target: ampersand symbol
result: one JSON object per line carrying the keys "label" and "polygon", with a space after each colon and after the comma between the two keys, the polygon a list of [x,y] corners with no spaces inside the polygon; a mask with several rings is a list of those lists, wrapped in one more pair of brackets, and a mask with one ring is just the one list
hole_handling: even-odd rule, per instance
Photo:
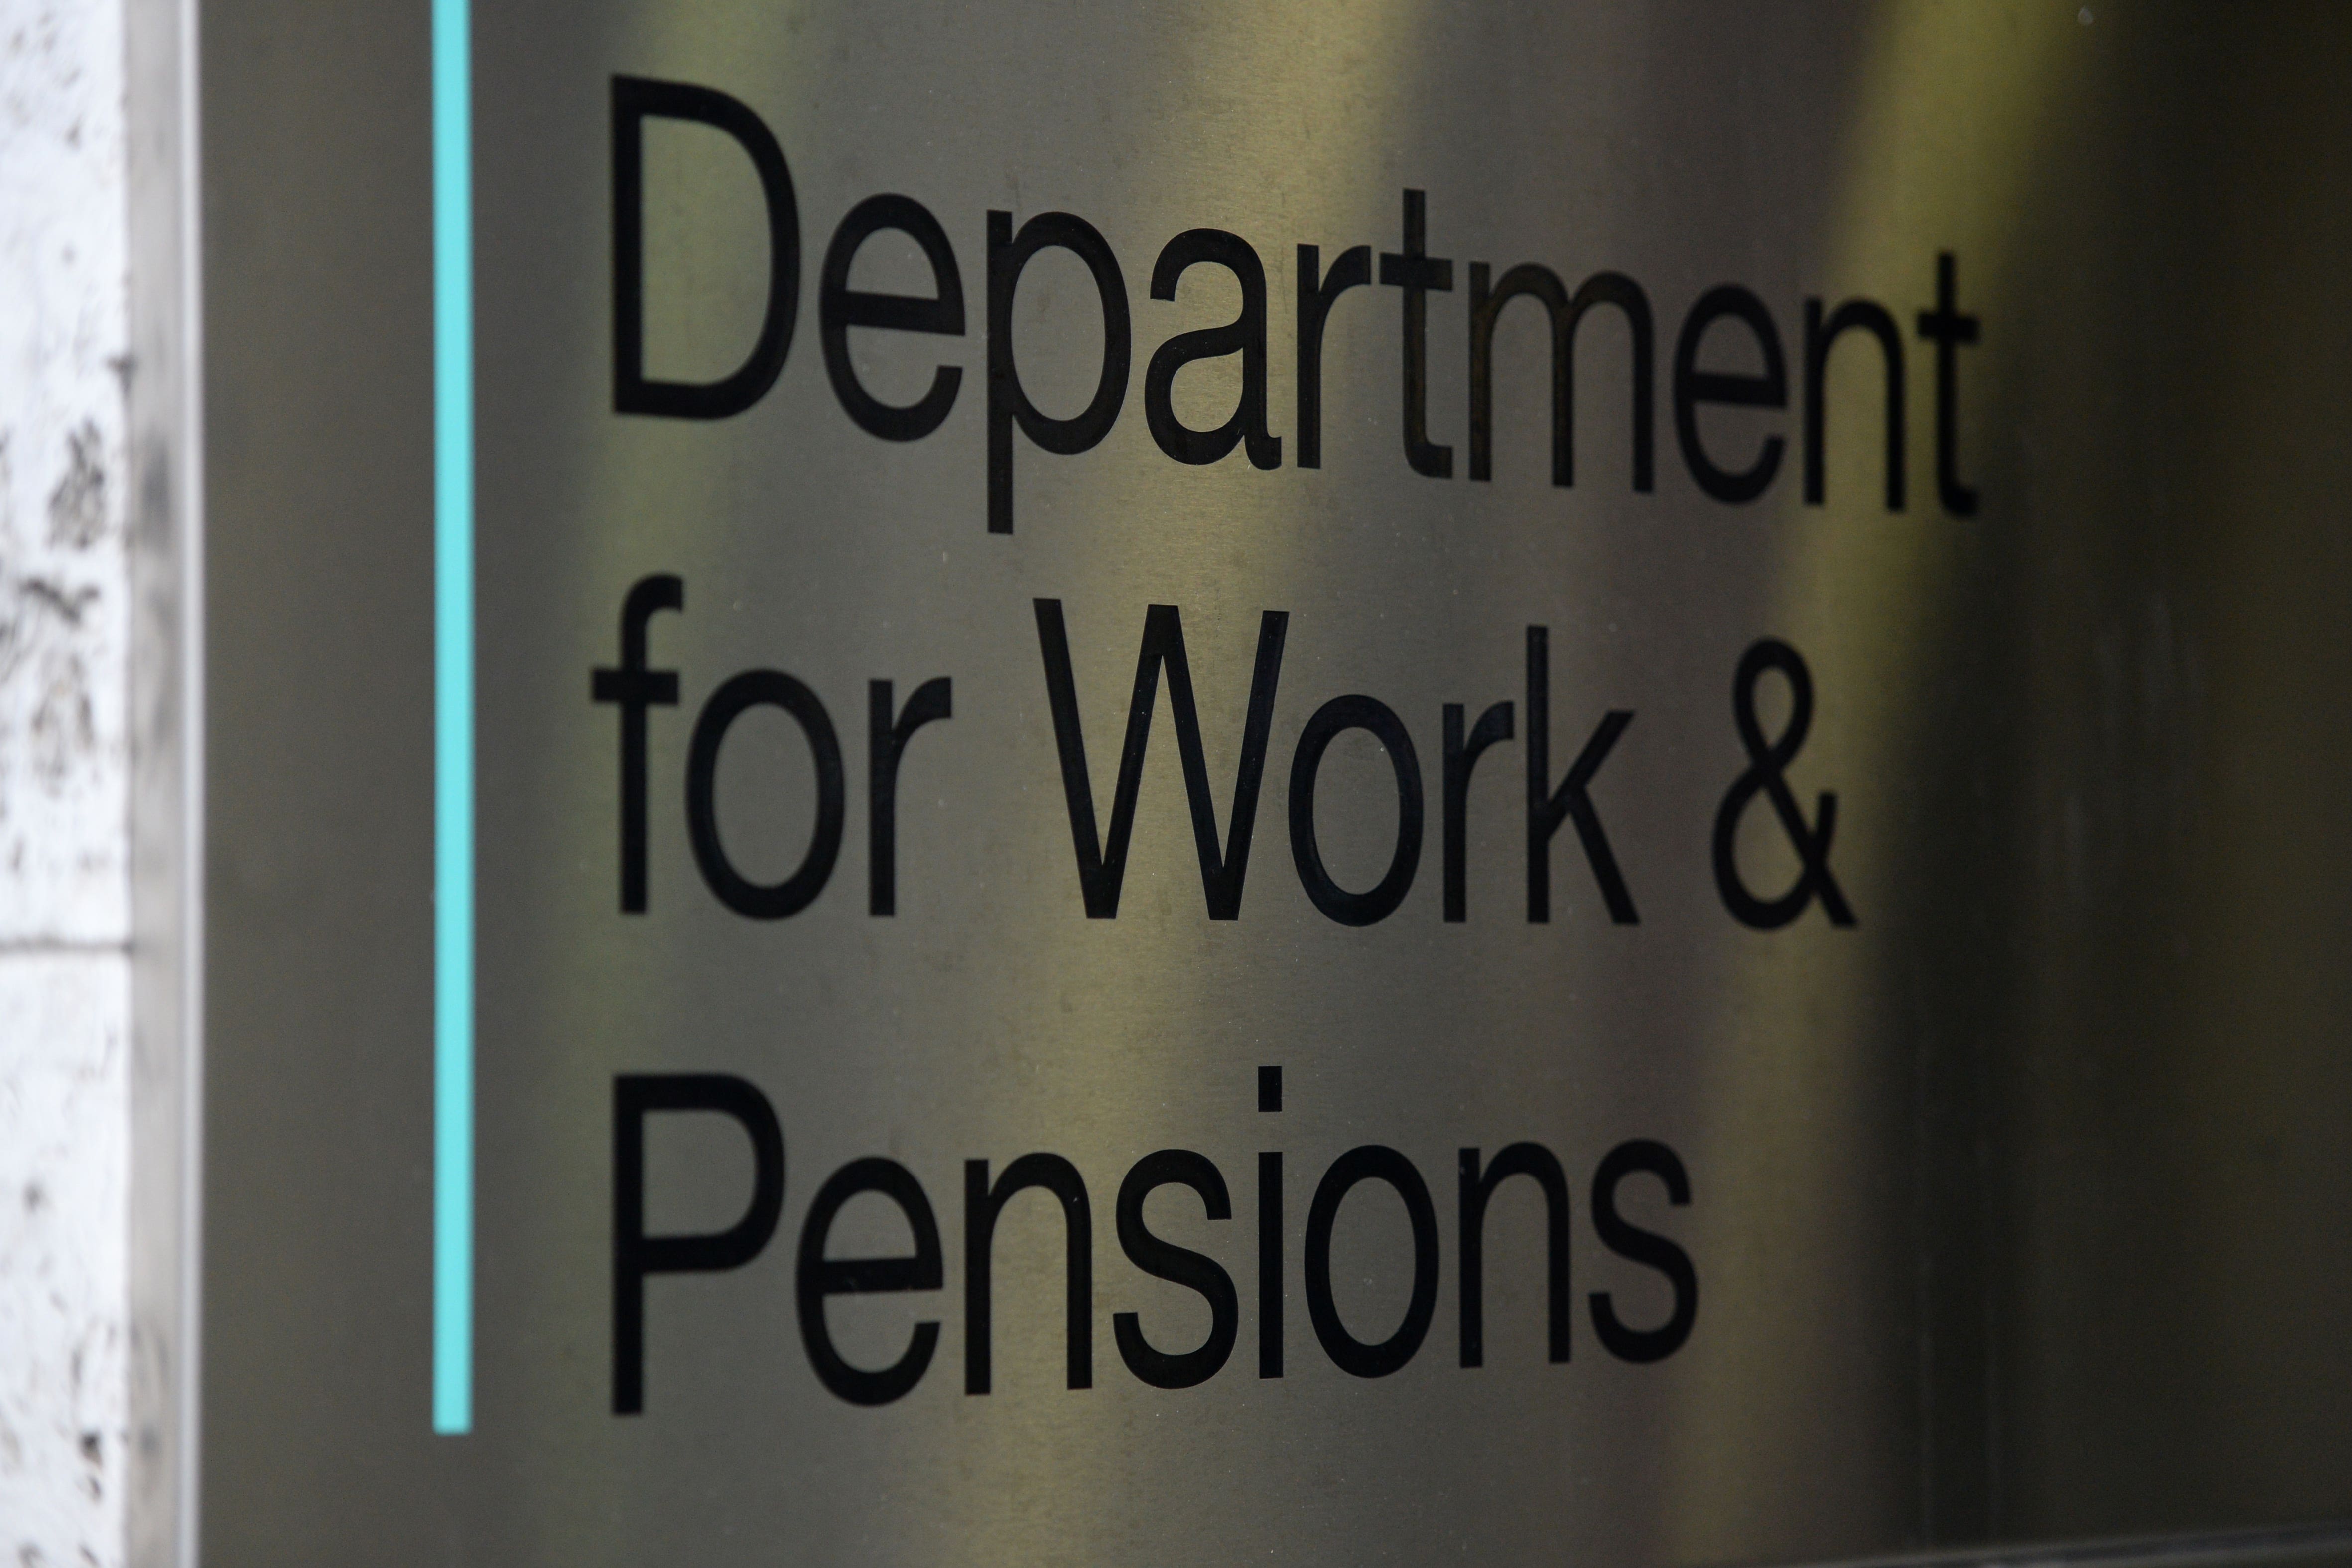
{"label": "ampersand symbol", "polygon": [[[1856,921],[1828,865],[1836,820],[1836,795],[1821,792],[1814,821],[1808,825],[1783,773],[1803,742],[1811,719],[1812,693],[1808,667],[1794,648],[1779,639],[1764,638],[1750,646],[1739,662],[1733,685],[1733,710],[1739,735],[1753,765],[1735,781],[1724,799],[1716,820],[1713,843],[1714,872],[1722,899],[1734,916],[1748,927],[1773,931],[1795,921],[1816,897],[1833,927],[1852,927]],[[1759,793],[1765,795],[1802,865],[1795,883],[1780,897],[1767,900],[1754,895],[1742,879],[1736,857],[1737,828],[1745,810]],[[1777,739],[1767,743],[1756,713],[1755,698],[1757,684],[1767,670],[1777,671],[1790,686],[1791,708],[1787,725]]]}

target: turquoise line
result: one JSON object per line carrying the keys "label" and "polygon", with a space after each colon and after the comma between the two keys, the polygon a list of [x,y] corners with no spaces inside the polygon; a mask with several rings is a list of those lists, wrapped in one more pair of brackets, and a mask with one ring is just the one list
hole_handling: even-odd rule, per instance
{"label": "turquoise line", "polygon": [[435,1138],[433,1425],[436,1434],[466,1434],[472,1422],[474,1163],[474,465],[469,0],[432,0],[435,322]]}

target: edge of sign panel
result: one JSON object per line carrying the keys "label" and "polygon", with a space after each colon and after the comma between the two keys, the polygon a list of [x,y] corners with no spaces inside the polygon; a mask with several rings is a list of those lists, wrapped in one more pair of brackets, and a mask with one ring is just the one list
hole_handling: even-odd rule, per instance
{"label": "edge of sign panel", "polygon": [[472,1421],[474,814],[473,418],[469,0],[432,0],[432,57],[435,347],[435,1059],[433,1426],[436,1434],[465,1434]]}
{"label": "edge of sign panel", "polygon": [[[469,0],[430,0],[434,273],[435,837],[432,1431],[445,1435],[468,1434],[473,1425],[475,1163],[475,454]],[[1991,1563],[2182,1568],[2209,1564],[2294,1563],[2312,1568],[2352,1568],[2352,1521],[2305,1528],[2022,1547],[1979,1547],[1949,1553],[1864,1560],[1845,1568],[1960,1568]]]}
{"label": "edge of sign panel", "polygon": [[1829,1568],[2352,1568],[2352,1519],[2263,1528],[1985,1546],[1839,1560]]}

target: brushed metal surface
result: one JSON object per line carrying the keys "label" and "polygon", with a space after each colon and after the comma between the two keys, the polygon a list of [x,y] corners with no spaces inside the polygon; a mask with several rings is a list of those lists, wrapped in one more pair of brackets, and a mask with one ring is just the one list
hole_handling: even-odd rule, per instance
{"label": "brushed metal surface", "polygon": [[[2348,235],[2345,21],[2324,8],[488,4],[476,18],[480,571],[478,1337],[475,1432],[429,1430],[431,376],[424,7],[223,0],[204,14],[209,668],[203,1524],[219,1563],[1792,1561],[2352,1515],[2351,316],[2336,274]],[[613,412],[611,89],[615,74],[701,83],[761,115],[789,159],[800,212],[798,330],[776,384],[753,409],[716,423]],[[744,1268],[649,1284],[642,1414],[612,1413],[613,1081],[617,1073],[735,1073],[773,1103],[787,1148],[782,1225]],[[1149,605],[1181,608],[1222,833],[1265,611],[1286,612],[1286,643],[1241,919],[1208,920],[1167,698],[1116,920],[1087,920],[1074,858],[1033,600],[1063,604],[1099,814]],[[1015,529],[987,531],[987,214],[1067,211],[1118,258],[1135,332],[1126,401],[1097,448],[1059,458],[1015,437]],[[846,832],[831,879],[803,912],[744,919],[698,872],[682,805],[695,716],[729,678],[788,671],[819,694],[845,757]],[[1360,1144],[1393,1146],[1426,1180],[1441,1240],[1435,1315],[1419,1353],[1391,1376],[1343,1373],[1320,1349],[1299,1287],[1300,1231],[1330,1163]],[[706,380],[751,341],[766,251],[750,163],[714,132],[658,124],[646,134],[648,369]],[[801,1342],[793,1258],[811,1197],[848,1160],[902,1161],[927,1190],[944,1238],[945,1289],[832,1306],[845,1353],[877,1367],[936,1320],[939,1352],[896,1403],[855,1408],[821,1387]],[[1365,692],[1402,717],[1430,815],[1417,877],[1379,923],[1318,912],[1293,868],[1291,763],[1308,716]],[[824,371],[814,298],[824,246],[859,200],[900,192],[944,226],[963,279],[967,332],[852,339],[879,395],[906,402],[959,366],[946,424],[925,440],[885,444],[854,427]],[[1773,637],[1801,651],[1811,726],[1786,774],[1807,816],[1838,800],[1830,863],[1857,922],[1744,927],[1726,910],[1709,858],[1726,794],[1752,764],[1733,720],[1734,672]],[[1494,478],[1467,478],[1466,324],[1471,262],[1639,281],[1655,313],[1654,489],[1631,482],[1624,333],[1607,310],[1578,347],[1577,484],[1549,483],[1540,311],[1513,305],[1496,336]],[[1164,340],[1231,319],[1234,287],[1196,268],[1173,302],[1150,298],[1152,261],[1170,237],[1213,226],[1245,237],[1268,279],[1271,432],[1283,467],[1171,461],[1147,429],[1146,364]],[[1322,467],[1297,467],[1296,247],[1397,251],[1413,189],[1454,289],[1430,297],[1429,437],[1454,447],[1454,478],[1414,473],[1400,444],[1400,291],[1374,283],[1335,306],[1325,350]],[[1736,282],[1768,305],[1790,359],[1787,410],[1709,412],[1709,450],[1789,446],[1760,500],[1701,493],[1675,432],[1675,334],[1706,289]],[[1163,1390],[1122,1363],[1113,1318],[1138,1311],[1157,1344],[1207,1329],[1199,1299],[1137,1269],[1114,1224],[1122,1175],[1163,1147],[1208,1155],[1223,1173],[1231,1221],[1171,1188],[1149,1221],[1214,1256],[1240,1296],[1232,1359],[1197,1387]],[[1083,1173],[1092,1204],[1092,1387],[1066,1387],[1062,1217],[1043,1194],[1005,1209],[995,1243],[992,1391],[966,1394],[964,1163],[1051,1152]],[[1525,628],[1548,626],[1552,773],[1612,709],[1635,715],[1591,786],[1639,922],[1612,921],[1570,827],[1551,846],[1551,919],[1525,915]],[[1456,1151],[1536,1141],[1561,1161],[1572,1196],[1572,1359],[1549,1363],[1532,1184],[1496,1195],[1487,1244],[1485,1365],[1460,1365]],[[677,574],[686,607],[653,622],[654,666],[679,672],[682,704],[651,715],[649,909],[622,914],[615,839],[617,726],[589,673],[614,664],[623,595],[649,573]],[[1667,1291],[1601,1241],[1589,1205],[1613,1147],[1663,1141],[1687,1170],[1691,1201],[1625,1184],[1634,1221],[1687,1251],[1700,1282],[1688,1342],[1637,1365],[1610,1355],[1586,1293],[1664,1316]],[[1906,335],[1908,497],[1881,493],[1876,363],[1861,334],[1843,338],[1830,379],[1827,501],[1801,499],[1803,301],[1881,300]],[[781,877],[807,840],[807,752],[772,710],[742,721],[719,772],[722,833],[747,872]],[[897,913],[867,913],[866,683],[953,679],[953,717],[910,742],[898,790]],[[1084,404],[1102,336],[1087,273],[1064,252],[1034,262],[1013,311],[1022,376],[1040,407]],[[677,1231],[725,1225],[750,1173],[741,1136],[711,1118],[655,1118],[648,1221]],[[1317,794],[1322,851],[1360,890],[1379,877],[1396,809],[1388,763],[1360,730],[1333,744]],[[1332,1245],[1341,1316],[1370,1338],[1406,1306],[1402,1211],[1375,1187],[1344,1210]],[[1518,703],[1518,737],[1479,764],[1467,813],[1467,920],[1442,920],[1441,709]],[[1959,466],[1982,500],[1952,516],[1936,484],[1937,256],[1982,325],[1961,362]],[[1285,1374],[1258,1376],[1257,1155],[1285,1156]],[[1739,851],[1760,889],[1796,866],[1768,800]],[[1176,407],[1204,426],[1232,405],[1230,368],[1194,369]],[[879,1206],[846,1211],[833,1252],[906,1244]],[[919,288],[913,247],[870,247],[859,287]],[[1256,1069],[1284,1069],[1279,1113],[1257,1110]]]}

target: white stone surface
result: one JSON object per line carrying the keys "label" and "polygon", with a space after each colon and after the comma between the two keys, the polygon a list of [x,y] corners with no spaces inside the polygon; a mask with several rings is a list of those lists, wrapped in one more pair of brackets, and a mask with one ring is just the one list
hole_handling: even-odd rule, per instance
{"label": "white stone surface", "polygon": [[124,1099],[128,1043],[128,968],[115,954],[80,952],[8,956],[0,964],[0,1561],[13,1568],[120,1563],[123,1538],[128,1140]]}
{"label": "white stone surface", "polygon": [[0,943],[122,942],[128,933],[126,695],[127,560],[123,536],[127,208],[123,136],[121,0],[0,0]]}
{"label": "white stone surface", "polygon": [[0,0],[0,1562],[11,1568],[112,1568],[123,1561],[129,1154],[129,914],[125,656],[130,603],[123,473],[127,323],[123,0]]}

